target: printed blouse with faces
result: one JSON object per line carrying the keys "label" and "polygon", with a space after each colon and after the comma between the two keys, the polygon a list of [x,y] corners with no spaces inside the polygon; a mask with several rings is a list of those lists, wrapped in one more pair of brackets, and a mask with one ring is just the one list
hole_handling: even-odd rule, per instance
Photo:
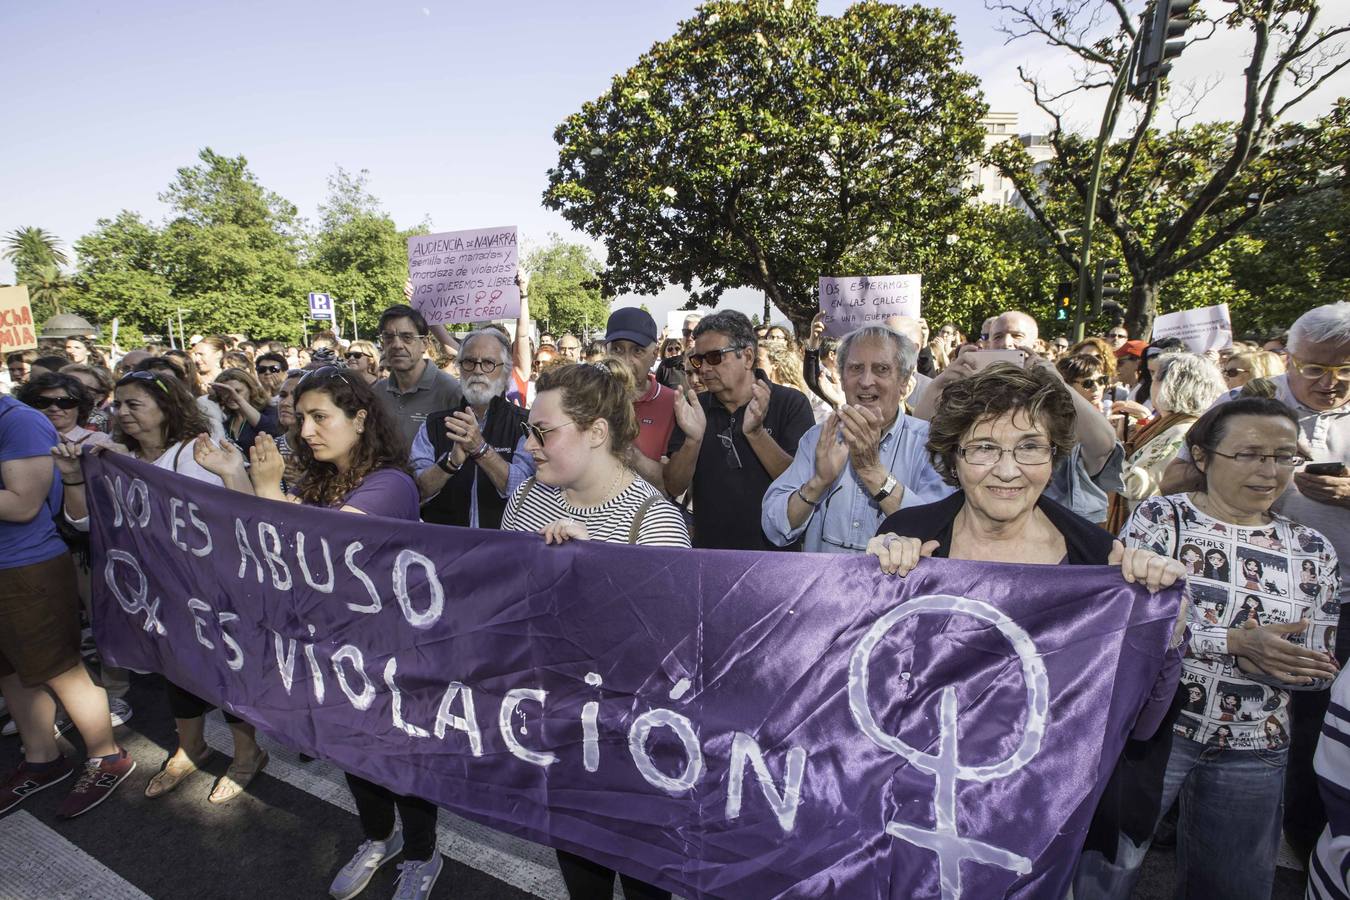
{"label": "printed blouse with faces", "polygon": [[1227,629],[1307,620],[1308,629],[1290,636],[1291,642],[1334,653],[1341,587],[1336,553],[1322,533],[1278,516],[1264,526],[1239,526],[1215,520],[1199,510],[1186,495],[1151,498],[1140,503],[1121,536],[1127,545],[1145,548],[1180,561],[1187,569],[1187,589],[1191,600],[1190,635],[1181,681],[1185,704],[1175,726],[1176,734],[1215,747],[1249,750],[1282,750],[1289,744],[1289,692],[1247,677],[1228,650]]}

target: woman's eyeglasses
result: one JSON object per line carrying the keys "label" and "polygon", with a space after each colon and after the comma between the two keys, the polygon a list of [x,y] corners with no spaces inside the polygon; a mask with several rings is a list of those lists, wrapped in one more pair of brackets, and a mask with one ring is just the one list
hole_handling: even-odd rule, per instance
{"label": "woman's eyeglasses", "polygon": [[1306,458],[1296,454],[1282,453],[1262,454],[1251,451],[1243,451],[1233,454],[1227,453],[1210,448],[1209,452],[1232,460],[1243,466],[1256,466],[1270,459],[1278,468],[1293,469],[1305,462]]}
{"label": "woman's eyeglasses", "polygon": [[71,410],[77,408],[81,402],[77,399],[69,396],[55,397],[50,397],[40,396],[30,401],[28,405],[40,410],[44,410],[54,406],[64,410]]}
{"label": "woman's eyeglasses", "polygon": [[1250,370],[1246,369],[1235,367],[1228,367],[1223,370],[1224,375],[1229,378],[1234,378],[1249,371]]}
{"label": "woman's eyeglasses", "polygon": [[361,359],[367,356],[364,352],[352,351],[344,354],[345,360]]}
{"label": "woman's eyeglasses", "polygon": [[1107,379],[1103,377],[1101,378],[1088,378],[1077,381],[1077,384],[1088,390],[1093,390],[1099,387],[1105,387],[1107,384]]}
{"label": "woman's eyeglasses", "polygon": [[255,368],[256,373],[260,375],[271,374],[277,374],[285,371],[284,367],[277,365],[257,365]]}
{"label": "woman's eyeglasses", "polygon": [[722,348],[701,353],[696,353],[688,355],[688,363],[696,370],[702,369],[705,363],[715,367],[721,364],[728,353],[737,352],[745,348],[745,344],[733,344]]}
{"label": "woman's eyeglasses", "polygon": [[542,447],[544,443],[546,435],[569,424],[576,424],[570,421],[565,421],[553,426],[546,428],[542,428],[531,422],[525,421],[521,423],[522,433],[526,440],[533,439]]}
{"label": "woman's eyeglasses", "polygon": [[1006,453],[1011,453],[1016,462],[1025,465],[1040,465],[1050,462],[1054,449],[1051,445],[1036,443],[1023,443],[1009,449],[996,444],[986,443],[974,443],[958,448],[957,453],[961,455],[968,464],[976,466],[990,466],[998,464]]}
{"label": "woman's eyeglasses", "polygon": [[316,376],[325,377],[331,375],[339,377],[350,384],[349,378],[345,368],[335,365],[328,365],[307,372],[301,377],[297,387],[303,384],[311,378]]}

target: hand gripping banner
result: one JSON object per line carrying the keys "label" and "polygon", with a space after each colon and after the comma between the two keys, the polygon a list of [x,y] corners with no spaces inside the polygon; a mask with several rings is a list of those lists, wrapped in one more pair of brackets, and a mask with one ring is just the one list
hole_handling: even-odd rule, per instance
{"label": "hand gripping banner", "polygon": [[677,550],[584,542],[548,547],[539,537],[411,523],[260,500],[187,479],[111,453],[86,459],[93,537],[96,639],[115,665],[153,672],[238,714],[279,741],[404,794],[417,795],[492,827],[583,855],[691,898],[1062,897],[1098,797],[1147,698],[1171,693],[1160,678],[1181,589],[1150,595],[1107,567],[1020,566],[927,560],[906,579],[885,576],[871,557]]}

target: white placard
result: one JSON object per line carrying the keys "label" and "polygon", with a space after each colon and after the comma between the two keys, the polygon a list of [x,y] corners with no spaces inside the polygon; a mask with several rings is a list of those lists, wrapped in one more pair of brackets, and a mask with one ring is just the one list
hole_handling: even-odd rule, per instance
{"label": "white placard", "polygon": [[520,315],[520,292],[515,282],[518,264],[517,230],[515,226],[491,228],[408,237],[409,277],[413,285],[412,305],[422,313],[428,323],[446,325],[516,318]]}
{"label": "white placard", "polygon": [[883,324],[885,319],[894,315],[903,315],[915,318],[920,317],[921,274],[904,274],[903,275],[865,276],[847,278],[819,277],[819,306],[828,335],[840,337],[864,325]]}
{"label": "white placard", "polygon": [[308,297],[310,319],[331,321],[334,319],[333,300],[329,294],[317,292],[309,292]]}
{"label": "white placard", "polygon": [[1152,341],[1167,337],[1175,337],[1182,340],[1190,352],[1197,353],[1222,349],[1232,344],[1232,327],[1228,305],[1223,304],[1181,311],[1158,316],[1154,321],[1152,332]]}

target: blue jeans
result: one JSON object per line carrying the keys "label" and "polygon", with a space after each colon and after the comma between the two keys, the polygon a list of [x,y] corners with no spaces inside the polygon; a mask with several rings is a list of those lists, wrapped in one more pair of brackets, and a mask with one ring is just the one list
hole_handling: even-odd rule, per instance
{"label": "blue jeans", "polygon": [[[1176,897],[1194,900],[1270,900],[1280,839],[1287,750],[1239,750],[1212,748],[1179,736],[1175,738],[1164,777],[1161,811],[1165,812],[1180,795],[1180,817],[1177,836]],[[1138,846],[1122,834],[1113,863],[1095,851],[1085,852],[1080,860],[1073,885],[1073,900],[1126,900],[1131,896],[1152,838]]]}

